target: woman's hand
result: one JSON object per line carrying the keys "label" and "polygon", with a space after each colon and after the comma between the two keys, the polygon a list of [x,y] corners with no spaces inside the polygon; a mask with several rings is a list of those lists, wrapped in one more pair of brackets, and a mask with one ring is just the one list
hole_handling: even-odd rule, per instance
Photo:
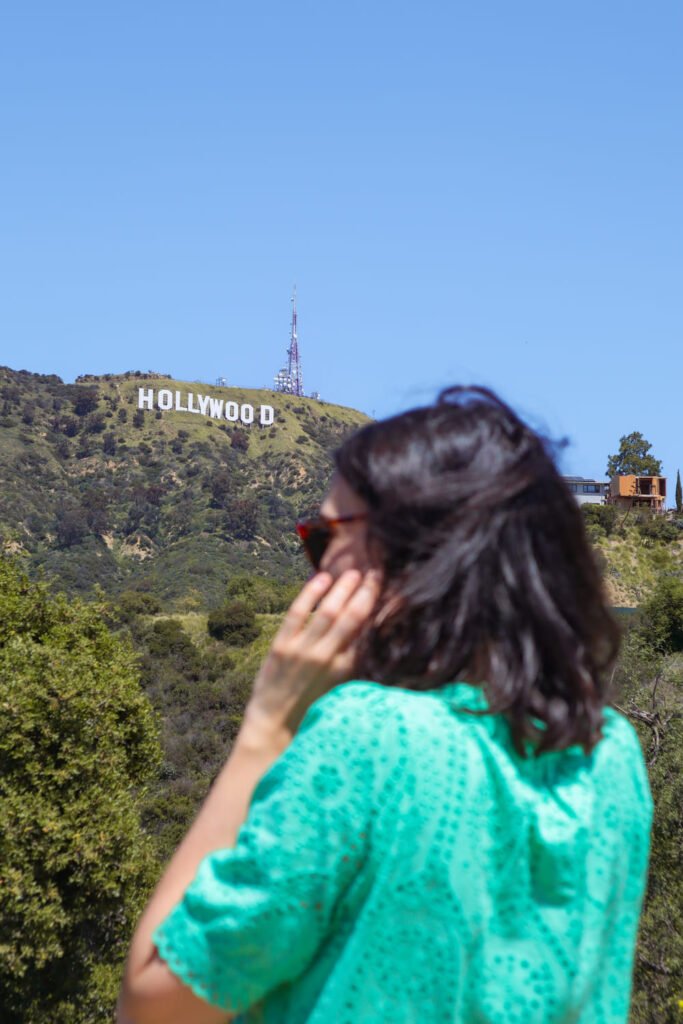
{"label": "woman's hand", "polygon": [[295,732],[308,707],[319,697],[338,683],[352,678],[356,659],[356,644],[361,631],[373,610],[379,593],[379,575],[372,571],[364,575],[355,569],[343,573],[336,581],[327,573],[318,573],[304,587],[289,609],[255,681],[251,698],[246,710],[243,729],[275,731],[290,736]]}

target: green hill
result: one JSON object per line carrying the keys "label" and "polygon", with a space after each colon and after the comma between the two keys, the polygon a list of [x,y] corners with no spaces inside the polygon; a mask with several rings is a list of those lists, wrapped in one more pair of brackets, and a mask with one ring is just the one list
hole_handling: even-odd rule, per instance
{"label": "green hill", "polygon": [[[0,531],[9,550],[25,553],[31,573],[39,571],[69,592],[89,593],[97,583],[112,597],[127,589],[147,590],[160,598],[166,607],[187,611],[204,608],[222,599],[226,577],[244,569],[283,580],[302,578],[307,571],[292,528],[296,518],[317,506],[331,472],[331,453],[344,436],[369,420],[362,412],[265,390],[215,387],[198,382],[181,382],[164,375],[140,372],[79,378],[75,384],[65,384],[60,378],[0,368]],[[150,408],[138,409],[140,388]]]}

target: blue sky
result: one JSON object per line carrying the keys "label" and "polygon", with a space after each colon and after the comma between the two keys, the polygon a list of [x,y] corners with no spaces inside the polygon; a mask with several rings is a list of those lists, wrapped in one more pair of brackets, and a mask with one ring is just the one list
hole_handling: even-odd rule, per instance
{"label": "blue sky", "polygon": [[379,416],[428,400],[446,383],[479,381],[495,388],[536,424],[572,442],[563,459],[566,472],[600,475],[621,434],[641,430],[672,477],[683,460],[679,426],[683,373],[683,6],[673,2],[452,2],[237,3],[32,3],[6,3],[0,28],[0,333],[3,364],[73,379],[80,373],[154,369],[185,379],[263,386],[285,360],[292,283],[298,285],[300,338],[306,389]]}

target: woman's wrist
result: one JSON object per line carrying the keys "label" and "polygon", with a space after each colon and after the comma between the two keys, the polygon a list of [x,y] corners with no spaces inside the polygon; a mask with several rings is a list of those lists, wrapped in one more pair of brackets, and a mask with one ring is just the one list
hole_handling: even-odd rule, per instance
{"label": "woman's wrist", "polygon": [[236,746],[246,753],[259,754],[274,754],[278,756],[288,747],[292,739],[292,733],[282,718],[271,715],[250,704],[246,708],[242,723],[236,741]]}

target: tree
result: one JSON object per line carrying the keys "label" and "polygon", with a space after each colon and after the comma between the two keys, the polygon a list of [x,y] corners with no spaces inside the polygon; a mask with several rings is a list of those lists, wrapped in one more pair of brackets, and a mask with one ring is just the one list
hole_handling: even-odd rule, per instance
{"label": "tree", "polygon": [[225,468],[219,468],[211,478],[210,484],[212,496],[212,500],[214,507],[219,508],[223,507],[230,493],[231,485],[231,480],[230,475]]}
{"label": "tree", "polygon": [[683,674],[677,658],[666,658],[653,649],[648,637],[636,628],[627,632],[613,680],[613,690],[618,709],[627,714],[639,733],[648,768],[648,775],[654,801],[654,815],[647,891],[641,916],[635,962],[633,1001],[629,1020],[634,1024],[670,1024],[681,1019],[679,1003],[683,989],[683,903],[680,898],[683,887]]}
{"label": "tree", "polygon": [[229,537],[239,540],[251,540],[255,537],[258,526],[259,508],[257,500],[251,494],[243,497],[237,497],[226,500],[224,505],[223,526],[225,532]]}
{"label": "tree", "polygon": [[638,632],[644,641],[646,640],[653,649],[664,654],[683,651],[683,579],[669,575],[660,577],[653,592],[647,601],[640,607]]}
{"label": "tree", "polygon": [[235,430],[232,435],[231,442],[231,447],[240,452],[248,452],[250,436],[245,431]]}
{"label": "tree", "polygon": [[208,617],[207,628],[210,635],[217,639],[236,646],[243,646],[253,641],[259,634],[260,630],[255,618],[255,614],[253,608],[245,602],[233,600],[212,611]]}
{"label": "tree", "polygon": [[73,404],[74,412],[79,416],[85,416],[95,411],[98,405],[99,395],[97,388],[82,390],[74,400]]}
{"label": "tree", "polygon": [[110,1020],[123,957],[133,924],[158,871],[150,841],[141,829],[139,801],[144,784],[156,773],[160,757],[154,713],[140,688],[135,656],[129,642],[112,634],[105,624],[104,607],[50,596],[46,585],[31,583],[14,563],[0,558],[0,791],[2,907],[2,942],[0,946],[0,1018],[7,1024],[31,1024],[41,1020],[56,1024],[99,1024]]}
{"label": "tree", "polygon": [[654,458],[650,453],[652,446],[639,431],[620,437],[619,453],[609,456],[606,473],[610,478],[616,475],[657,476],[661,475],[661,461]]}
{"label": "tree", "polygon": [[120,594],[118,602],[118,610],[121,617],[125,621],[129,621],[136,616],[143,615],[157,615],[161,610],[161,604],[158,598],[150,593],[137,590],[125,590]]}
{"label": "tree", "polygon": [[619,516],[617,508],[612,505],[599,505],[586,503],[581,506],[581,509],[586,527],[597,527],[596,531],[598,535],[603,535],[610,536],[617,527],[617,523]]}
{"label": "tree", "polygon": [[256,612],[269,614],[285,612],[299,592],[300,588],[299,584],[286,584],[270,577],[264,577],[243,573],[233,576],[229,581],[226,588],[226,597],[232,600],[239,600],[248,605]]}
{"label": "tree", "polygon": [[81,543],[88,533],[88,525],[85,511],[81,508],[75,509],[69,509],[59,508],[56,517],[56,535],[59,546],[65,548]]}
{"label": "tree", "polygon": [[683,511],[683,491],[681,481],[680,470],[677,471],[677,476],[675,492],[675,498],[676,510],[680,515]]}

